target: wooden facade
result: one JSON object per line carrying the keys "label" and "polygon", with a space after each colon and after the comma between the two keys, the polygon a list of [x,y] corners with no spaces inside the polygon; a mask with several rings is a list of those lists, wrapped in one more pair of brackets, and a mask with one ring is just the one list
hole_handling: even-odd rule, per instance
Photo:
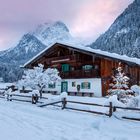
{"label": "wooden facade", "polygon": [[92,52],[87,51],[79,48],[75,48],[72,46],[64,45],[66,44],[55,43],[55,44],[39,55],[34,59],[28,63],[23,67],[28,68],[32,68],[40,63],[44,65],[45,68],[49,68],[49,67],[58,69],[60,73],[60,77],[63,79],[70,79],[89,78],[101,78],[102,90],[102,96],[106,96],[106,91],[108,90],[110,81],[115,69],[118,67],[120,61],[125,72],[132,80],[130,81],[134,84],[140,84],[140,65],[130,62],[110,57],[111,56],[106,56]]}

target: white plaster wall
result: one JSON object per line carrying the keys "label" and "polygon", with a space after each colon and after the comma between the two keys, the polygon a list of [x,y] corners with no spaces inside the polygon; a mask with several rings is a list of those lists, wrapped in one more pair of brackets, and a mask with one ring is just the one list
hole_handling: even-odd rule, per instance
{"label": "white plaster wall", "polygon": [[[99,78],[89,78],[85,79],[65,79],[62,81],[67,81],[68,83],[68,92],[77,92],[77,85],[80,85],[81,88],[81,83],[84,82],[90,82],[91,86],[90,85],[90,89],[81,89],[80,87],[80,92],[84,92],[89,93],[87,92],[91,93],[94,93],[94,96],[101,97],[102,95],[102,94],[101,79]],[[72,82],[76,82],[76,86],[74,87],[72,87]]]}
{"label": "white plaster wall", "polygon": [[[77,92],[77,85],[80,85],[81,88],[81,83],[84,82],[90,82],[90,89],[81,89],[80,87],[80,92],[93,93],[94,93],[94,96],[101,97],[102,95],[101,79],[99,78],[88,78],[86,79],[63,79],[61,80],[63,81],[59,82],[56,83],[56,87],[54,88],[46,88],[46,91],[58,91],[56,92],[61,93],[61,82],[65,81],[69,82],[68,83],[68,92]],[[74,87],[72,87],[72,82],[76,82],[76,86]]]}

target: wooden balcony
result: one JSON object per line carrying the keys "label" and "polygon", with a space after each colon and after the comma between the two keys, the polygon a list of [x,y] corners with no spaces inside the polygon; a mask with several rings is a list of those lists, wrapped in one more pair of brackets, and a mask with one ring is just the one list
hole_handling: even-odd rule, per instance
{"label": "wooden balcony", "polygon": [[77,70],[66,72],[60,72],[60,77],[64,79],[80,78],[99,78],[100,77],[100,73],[99,70],[91,69],[93,70]]}
{"label": "wooden balcony", "polygon": [[66,56],[62,56],[50,58],[48,58],[45,60],[46,64],[50,64],[59,63],[65,62],[66,63],[69,61],[79,61],[80,60],[78,56],[76,55],[68,55]]}

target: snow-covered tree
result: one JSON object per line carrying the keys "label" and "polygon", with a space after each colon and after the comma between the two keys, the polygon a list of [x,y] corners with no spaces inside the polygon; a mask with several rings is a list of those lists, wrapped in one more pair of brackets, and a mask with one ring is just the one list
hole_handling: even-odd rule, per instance
{"label": "snow-covered tree", "polygon": [[47,84],[53,84],[53,83],[58,81],[61,80],[60,76],[58,75],[59,73],[57,69],[50,68],[46,69],[44,69],[44,65],[40,64],[38,66],[33,68],[34,69],[29,69],[24,71],[24,75],[23,75],[21,80],[18,83],[19,87],[31,87],[33,89],[38,89],[40,93],[40,97],[42,97],[42,90],[47,86],[49,85]]}
{"label": "snow-covered tree", "polygon": [[140,107],[140,86],[136,85],[132,85],[134,86],[131,86],[131,90],[135,93],[135,96],[130,99],[127,106],[130,107]]}
{"label": "snow-covered tree", "polygon": [[110,89],[108,91],[109,94],[112,95],[117,95],[118,99],[123,102],[127,102],[127,98],[129,98],[129,95],[134,91],[130,90],[129,85],[130,78],[126,76],[126,75],[123,70],[121,66],[121,63],[119,63],[117,70],[116,68],[116,73],[113,77],[112,75],[112,83],[110,85]]}

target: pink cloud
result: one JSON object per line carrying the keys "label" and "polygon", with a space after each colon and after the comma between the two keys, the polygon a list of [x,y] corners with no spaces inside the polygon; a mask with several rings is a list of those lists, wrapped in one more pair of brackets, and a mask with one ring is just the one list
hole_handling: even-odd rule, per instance
{"label": "pink cloud", "polygon": [[0,49],[4,49],[8,47],[12,47],[13,45],[11,44],[17,43],[19,39],[19,37],[23,35],[23,33],[27,32],[34,29],[38,24],[43,23],[49,20],[60,20],[64,22],[69,27],[72,34],[72,35],[81,37],[86,38],[92,37],[92,41],[93,40],[107,29],[115,19],[133,0],[0,0]]}
{"label": "pink cloud", "polygon": [[89,0],[81,6],[81,8],[77,14],[76,18],[75,16],[75,20],[73,23],[72,29],[72,33],[76,36],[81,36],[87,38],[87,37],[95,39],[102,33],[106,31],[107,29],[113,22],[117,17],[133,0],[93,0]]}

